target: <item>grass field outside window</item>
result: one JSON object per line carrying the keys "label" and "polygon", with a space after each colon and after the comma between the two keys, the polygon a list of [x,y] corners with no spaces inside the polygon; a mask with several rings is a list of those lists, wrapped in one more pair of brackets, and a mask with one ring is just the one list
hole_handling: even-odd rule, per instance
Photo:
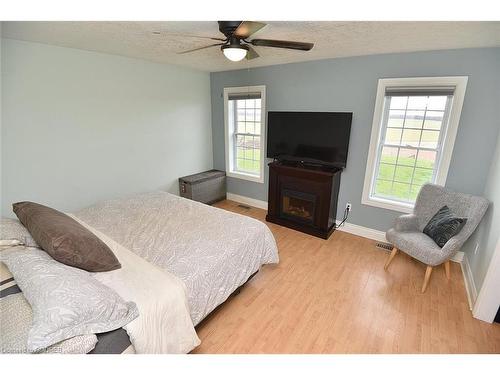
{"label": "grass field outside window", "polygon": [[236,162],[235,169],[241,172],[258,175],[260,171],[261,131],[261,99],[241,99],[235,101],[235,117],[236,125],[235,140]]}
{"label": "grass field outside window", "polygon": [[442,126],[445,116],[448,100],[446,96],[402,96],[389,98],[385,124],[383,142],[379,156],[379,162],[373,192],[374,196],[410,203],[414,202],[423,184],[433,181],[435,172]]}

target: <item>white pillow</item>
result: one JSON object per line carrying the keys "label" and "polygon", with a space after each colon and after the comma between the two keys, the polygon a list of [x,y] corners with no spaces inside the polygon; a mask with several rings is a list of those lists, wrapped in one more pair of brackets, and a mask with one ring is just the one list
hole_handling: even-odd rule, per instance
{"label": "white pillow", "polygon": [[0,246],[14,246],[23,245],[29,247],[39,247],[29,232],[22,224],[19,220],[15,219],[5,218],[0,218]]}
{"label": "white pillow", "polygon": [[126,302],[114,291],[101,283],[91,276],[89,272],[62,264],[53,259],[44,251],[34,248],[28,249],[24,248],[13,248],[0,252],[0,260],[6,264],[31,307],[33,312],[33,325],[28,336],[27,348],[29,352],[36,352],[44,349],[58,342],[77,336],[111,331],[123,327],[138,316],[138,310],[134,302]]}
{"label": "white pillow", "polygon": [[[5,353],[18,354],[27,352],[27,342],[29,331],[32,325],[33,316],[31,308],[21,292],[9,295],[0,297],[0,325],[2,328],[2,337],[0,341],[0,353]],[[95,334],[89,335],[82,335],[71,338],[55,344],[48,347],[40,353],[78,354],[85,354],[91,351],[95,346],[97,342],[97,338]]]}

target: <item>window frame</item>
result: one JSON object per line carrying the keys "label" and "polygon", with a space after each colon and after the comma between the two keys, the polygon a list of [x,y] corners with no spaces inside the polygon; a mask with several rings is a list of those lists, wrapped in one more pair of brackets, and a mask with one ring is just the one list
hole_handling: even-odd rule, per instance
{"label": "window frame", "polygon": [[[255,86],[227,87],[223,89],[224,112],[224,122],[225,154],[226,175],[231,177],[259,183],[264,183],[264,175],[266,139],[266,87],[263,85],[259,85]],[[259,166],[260,170],[259,175],[256,175],[239,171],[235,167],[236,146],[235,137],[235,129],[230,129],[229,118],[229,98],[230,94],[240,94],[249,93],[249,92],[253,93],[257,92],[260,93],[261,99],[261,113],[260,156]]]}
{"label": "window frame", "polygon": [[372,187],[375,182],[376,173],[379,167],[378,153],[383,135],[381,130],[385,128],[383,122],[385,118],[385,92],[387,87],[427,87],[454,86],[455,90],[449,106],[447,119],[443,118],[444,130],[440,133],[441,150],[436,159],[435,183],[439,185],[445,185],[451,160],[465,95],[468,78],[467,76],[450,76],[446,77],[425,77],[403,78],[386,78],[378,80],[377,90],[369,149],[367,159],[362,198],[362,204],[410,214],[413,210],[414,204],[399,201],[385,198],[371,196]]}

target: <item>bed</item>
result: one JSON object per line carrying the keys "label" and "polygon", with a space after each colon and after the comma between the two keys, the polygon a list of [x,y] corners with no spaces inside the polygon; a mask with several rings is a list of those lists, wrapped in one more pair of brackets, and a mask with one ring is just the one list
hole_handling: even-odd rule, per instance
{"label": "bed", "polygon": [[[182,198],[168,193],[157,191],[124,198],[105,201],[78,211],[69,215],[93,232],[107,243],[111,243],[130,258],[130,267],[135,266],[139,259],[146,261],[144,267],[153,267],[161,270],[179,280],[183,285],[185,291],[191,325],[195,326],[242,285],[265,264],[277,263],[279,259],[275,240],[267,226],[258,220]],[[124,332],[125,327],[114,332],[98,335],[98,342],[93,353],[166,352],[165,348],[147,348],[143,345],[140,351],[127,340],[128,335]],[[120,295],[121,282],[102,273],[99,277],[101,281],[116,289]],[[185,345],[184,353],[192,349],[194,345]],[[162,286],[154,285],[159,295]],[[150,329],[148,334],[155,335],[155,330]]]}

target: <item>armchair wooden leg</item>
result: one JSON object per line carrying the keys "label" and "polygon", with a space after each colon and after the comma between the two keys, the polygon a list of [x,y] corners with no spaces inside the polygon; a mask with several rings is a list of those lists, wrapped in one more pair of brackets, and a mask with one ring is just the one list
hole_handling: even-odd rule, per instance
{"label": "armchair wooden leg", "polygon": [[426,269],[424,281],[421,292],[423,293],[426,291],[429,281],[432,271],[433,267],[431,266],[427,266],[427,269]]}
{"label": "armchair wooden leg", "polygon": [[448,280],[450,280],[450,261],[448,260],[445,262],[444,263],[445,273]]}
{"label": "armchair wooden leg", "polygon": [[389,266],[395,256],[398,252],[399,251],[397,247],[394,247],[392,250],[390,255],[384,266],[384,270],[387,270],[388,266]]}

